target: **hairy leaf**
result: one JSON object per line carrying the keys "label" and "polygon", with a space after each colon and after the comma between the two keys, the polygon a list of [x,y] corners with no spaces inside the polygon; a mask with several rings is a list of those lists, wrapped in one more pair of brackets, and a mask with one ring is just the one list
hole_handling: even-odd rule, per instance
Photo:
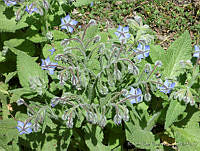
{"label": "hairy leaf", "polygon": [[170,103],[169,107],[167,111],[166,117],[165,128],[166,129],[174,123],[172,122],[175,122],[180,114],[182,114],[186,108],[186,105],[181,105],[179,101],[175,100],[172,100]]}

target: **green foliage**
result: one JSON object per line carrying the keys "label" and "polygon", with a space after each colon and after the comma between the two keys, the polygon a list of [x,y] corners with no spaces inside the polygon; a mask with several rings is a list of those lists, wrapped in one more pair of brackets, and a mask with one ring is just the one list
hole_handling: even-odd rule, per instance
{"label": "green foliage", "polygon": [[[185,12],[185,8],[173,7],[167,16],[159,12],[163,9],[169,9],[172,5],[170,3],[164,8],[161,7],[169,1],[156,1],[146,2],[142,0],[136,1],[112,1],[78,0],[71,3],[61,0],[48,0],[49,4],[48,10],[42,1],[17,2],[17,5],[7,7],[2,0],[0,4],[0,59],[0,84],[0,150],[83,150],[115,151],[131,149],[138,150],[173,150],[172,143],[180,150],[199,150],[199,121],[200,113],[198,108],[199,104],[199,59],[192,58],[192,42],[191,37],[192,33],[187,31],[181,36],[166,50],[153,42],[156,34],[149,28],[156,25],[156,31],[160,31],[160,25],[165,25],[164,29],[183,31],[182,25],[187,25],[186,18],[190,19],[190,13]],[[115,33],[117,25],[129,26],[131,36],[127,42],[122,44]],[[61,28],[61,18],[65,17],[68,13],[72,20],[78,20],[78,24],[73,26],[73,33]],[[150,46],[149,56],[143,58],[140,63],[136,58],[140,54],[133,51],[139,43]],[[55,71],[53,75],[47,74],[47,71],[41,69],[41,59],[49,57],[51,62],[57,62],[59,65],[54,65]],[[20,135],[16,128],[18,120],[24,123],[31,122],[32,133]],[[131,104],[131,100],[139,97],[130,92],[131,87],[141,89],[143,101]],[[171,93],[164,93],[159,89],[169,87],[163,84],[166,79],[176,83],[175,88],[170,88]],[[33,3],[37,6],[38,12],[29,13],[25,12],[26,5]],[[162,63],[162,67],[154,65],[159,59]],[[141,18],[132,11],[139,11],[138,14],[143,14]],[[20,16],[17,22],[15,17],[18,12]],[[54,53],[49,52],[51,48],[56,48]],[[186,68],[180,61],[187,63]],[[179,12],[184,13],[186,17],[181,16]],[[95,2],[93,6],[89,6],[91,2]],[[131,93],[133,98],[128,98]],[[97,19],[95,22],[89,19]],[[197,9],[192,11],[197,13]],[[77,28],[80,24],[82,28]],[[167,20],[171,23],[167,24]]]}
{"label": "green foliage", "polygon": [[186,108],[186,107],[185,105],[181,105],[181,103],[176,100],[171,100],[170,104],[168,108],[166,116],[165,129],[166,129],[177,120],[178,116],[183,113]]}

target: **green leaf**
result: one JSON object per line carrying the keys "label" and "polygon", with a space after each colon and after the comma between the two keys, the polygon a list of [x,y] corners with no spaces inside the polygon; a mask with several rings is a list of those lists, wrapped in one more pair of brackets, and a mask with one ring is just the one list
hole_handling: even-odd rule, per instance
{"label": "green leaf", "polygon": [[169,107],[167,111],[166,117],[165,128],[166,129],[174,123],[177,119],[179,115],[183,113],[186,108],[186,105],[181,105],[181,104],[180,102],[176,100],[172,100],[170,103]]}
{"label": "green leaf", "polygon": [[147,125],[144,130],[149,131],[153,130],[152,129],[155,125],[157,121],[161,114],[161,112],[156,112],[158,113],[153,114],[152,118],[148,121]]}
{"label": "green leaf", "polygon": [[57,30],[52,30],[51,33],[52,31],[54,40],[61,40],[69,38],[69,36],[65,33],[61,31]]}
{"label": "green leaf", "polygon": [[179,76],[180,73],[182,73],[182,71],[180,63],[181,60],[185,60],[183,61],[189,60],[193,57],[191,55],[192,51],[191,40],[190,35],[188,31],[186,31],[183,35],[176,40],[168,49],[166,55],[164,55],[162,60],[161,60],[163,63],[163,68],[165,69],[163,75],[164,77],[173,78],[177,76]]}
{"label": "green leaf", "polygon": [[173,127],[175,135],[175,139],[179,150],[182,151],[188,151],[190,150],[199,151],[200,145],[200,132],[199,128],[186,128],[182,129],[184,128]]}
{"label": "green leaf", "polygon": [[4,16],[3,12],[0,12],[0,32],[15,32],[17,30],[28,26],[28,24],[24,22],[20,22],[16,23],[15,18],[7,19],[5,15]]}
{"label": "green leaf", "polygon": [[87,5],[91,3],[91,2],[98,1],[96,0],[76,0],[76,2],[72,3],[77,7],[79,7],[83,5]]}
{"label": "green leaf", "polygon": [[90,150],[93,151],[93,150],[98,151],[109,151],[111,150],[110,147],[106,146],[101,143],[104,137],[103,138],[103,133],[102,129],[99,126],[88,124],[85,126],[84,126],[86,133],[84,137],[85,137],[85,142]]}
{"label": "green leaf", "polygon": [[33,58],[27,55],[23,52],[20,52],[19,50],[15,51],[17,52],[17,69],[20,82],[20,84],[24,87],[29,87],[29,81],[31,77],[37,77],[44,81],[47,85],[48,81],[48,78],[46,73],[41,68],[34,60]]}
{"label": "green leaf", "polygon": [[133,125],[134,124],[130,122],[126,122],[126,127],[127,125],[126,132],[126,137],[128,141],[129,141],[137,147],[143,149],[155,149],[156,145],[154,144],[157,144],[155,140],[154,136],[151,132],[144,130],[141,129]]}
{"label": "green leaf", "polygon": [[36,34],[30,37],[27,37],[27,39],[35,43],[37,43],[46,42],[47,40],[48,39],[41,34]]}

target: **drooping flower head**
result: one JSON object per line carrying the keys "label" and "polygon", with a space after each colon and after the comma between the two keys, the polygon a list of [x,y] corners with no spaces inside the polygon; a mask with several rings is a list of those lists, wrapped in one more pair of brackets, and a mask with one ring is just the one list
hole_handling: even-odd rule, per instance
{"label": "drooping flower head", "polygon": [[26,124],[20,121],[17,121],[18,125],[16,128],[17,128],[20,133],[20,135],[24,134],[28,134],[32,132],[32,128],[31,127],[32,123],[28,122],[30,123],[26,123]]}
{"label": "drooping flower head", "polygon": [[69,31],[71,34],[73,32],[73,28],[76,24],[77,26],[78,21],[72,20],[71,19],[69,15],[65,16],[67,17],[61,19],[61,29],[65,29]]}
{"label": "drooping flower head", "polygon": [[46,58],[48,59],[43,60],[42,58],[42,62],[41,66],[43,70],[48,70],[49,72],[49,74],[53,75],[54,74],[54,70],[56,67],[58,63],[53,63],[51,62],[49,57]]}
{"label": "drooping flower head", "polygon": [[16,5],[17,4],[16,0],[4,0],[5,4],[8,6]]}
{"label": "drooping flower head", "polygon": [[193,57],[195,57],[200,58],[200,50],[199,46],[195,45],[194,47],[195,49],[195,53],[194,51]]}
{"label": "drooping flower head", "polygon": [[173,81],[173,83],[168,81],[167,79],[166,81],[165,81],[163,86],[158,86],[158,90],[159,88],[161,93],[162,92],[166,94],[170,93],[173,88],[175,87],[175,83]]}
{"label": "drooping flower head", "polygon": [[119,26],[116,32],[115,31],[115,35],[119,38],[120,43],[121,42],[123,41],[123,43],[126,43],[127,39],[129,39],[131,35],[129,33],[129,27],[123,27],[119,25]]}
{"label": "drooping flower head", "polygon": [[134,89],[132,86],[128,96],[126,97],[130,98],[130,102],[131,104],[138,103],[142,101],[142,92],[140,88]]}
{"label": "drooping flower head", "polygon": [[137,58],[140,62],[142,58],[145,58],[149,56],[149,54],[150,46],[148,45],[142,45],[140,42],[139,45],[138,44],[136,51],[135,49],[132,51],[136,52]]}
{"label": "drooping flower head", "polygon": [[30,15],[34,12],[38,12],[38,8],[35,7],[33,3],[31,3],[28,7],[27,5],[25,11],[27,11]]}

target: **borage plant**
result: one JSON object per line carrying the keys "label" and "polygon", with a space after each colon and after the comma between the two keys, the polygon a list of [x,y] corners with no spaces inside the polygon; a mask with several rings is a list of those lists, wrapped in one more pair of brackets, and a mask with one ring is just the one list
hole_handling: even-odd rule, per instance
{"label": "borage plant", "polygon": [[[177,148],[181,150],[198,150],[199,146],[199,126],[198,93],[200,89],[199,84],[199,46],[194,46],[196,51],[192,52],[190,35],[187,31],[165,51],[159,46],[153,44],[153,37],[148,26],[142,24],[142,18],[137,16],[133,19],[129,19],[127,26],[119,25],[117,29],[110,29],[106,32],[99,32],[96,20],[91,20],[79,33],[76,29],[79,23],[62,10],[65,3],[60,2],[56,3],[46,1],[26,3],[18,1],[4,1],[7,6],[13,7],[22,3],[20,7],[30,15],[31,20],[37,20],[41,18],[42,25],[38,27],[27,22],[28,18],[25,14],[19,22],[25,26],[18,26],[13,31],[26,27],[31,35],[25,35],[20,44],[18,38],[5,40],[3,53],[12,53],[16,55],[16,63],[17,71],[4,74],[5,80],[0,85],[0,92],[3,109],[2,131],[0,136],[2,141],[1,145],[3,149],[28,150],[48,150],[50,145],[52,150],[119,150],[130,148],[152,150],[163,150]],[[43,51],[42,55],[34,57],[28,53],[24,52],[21,46],[28,38],[32,45]],[[53,29],[55,19],[51,13],[59,8],[60,21],[56,24],[61,30]],[[9,87],[8,82],[16,77],[21,85]],[[40,32],[40,34],[33,35],[33,30]],[[5,31],[9,32],[9,27],[3,27]],[[11,106],[10,113],[6,110]],[[78,0],[75,4],[82,4]],[[3,59],[8,59],[6,54]],[[3,136],[7,139],[2,140]]]}

